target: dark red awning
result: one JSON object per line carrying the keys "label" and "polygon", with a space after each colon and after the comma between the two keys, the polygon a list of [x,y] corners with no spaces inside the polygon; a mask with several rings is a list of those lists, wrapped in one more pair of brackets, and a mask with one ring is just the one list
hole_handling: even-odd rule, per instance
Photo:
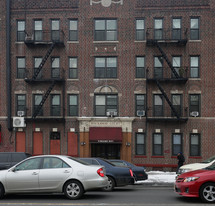
{"label": "dark red awning", "polygon": [[98,127],[91,127],[89,131],[89,138],[90,142],[110,143],[117,142],[122,142],[122,128]]}

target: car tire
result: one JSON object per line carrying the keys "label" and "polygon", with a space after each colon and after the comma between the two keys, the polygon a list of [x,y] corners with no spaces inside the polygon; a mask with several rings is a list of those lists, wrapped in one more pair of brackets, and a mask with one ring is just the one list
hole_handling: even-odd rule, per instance
{"label": "car tire", "polygon": [[211,203],[215,202],[215,183],[210,182],[208,183],[207,183],[201,186],[200,190],[200,194],[199,194],[202,201],[204,202]]}
{"label": "car tire", "polygon": [[0,184],[0,198],[1,200],[4,196],[5,192],[4,188],[2,184]]}
{"label": "car tire", "polygon": [[81,183],[75,180],[70,180],[72,181],[67,182],[64,187],[64,193],[66,197],[72,200],[74,200],[78,199],[83,196],[84,192],[84,191],[83,187]]}
{"label": "car tire", "polygon": [[113,190],[115,186],[115,182],[113,178],[109,176],[108,177],[108,185],[102,189],[105,191],[112,191]]}

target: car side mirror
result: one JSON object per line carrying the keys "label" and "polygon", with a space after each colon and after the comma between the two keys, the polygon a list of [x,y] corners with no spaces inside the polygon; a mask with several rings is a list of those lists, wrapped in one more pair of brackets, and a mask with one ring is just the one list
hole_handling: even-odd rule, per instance
{"label": "car side mirror", "polygon": [[14,166],[15,167],[10,168],[9,172],[16,172],[16,167]]}

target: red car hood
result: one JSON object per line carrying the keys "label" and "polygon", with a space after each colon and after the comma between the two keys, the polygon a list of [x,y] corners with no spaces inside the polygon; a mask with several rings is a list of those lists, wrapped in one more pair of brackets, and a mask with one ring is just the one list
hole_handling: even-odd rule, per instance
{"label": "red car hood", "polygon": [[214,175],[215,177],[215,170],[214,170],[200,169],[202,170],[197,170],[184,173],[178,176],[178,178],[182,178],[196,176],[201,177],[199,176],[203,176]]}

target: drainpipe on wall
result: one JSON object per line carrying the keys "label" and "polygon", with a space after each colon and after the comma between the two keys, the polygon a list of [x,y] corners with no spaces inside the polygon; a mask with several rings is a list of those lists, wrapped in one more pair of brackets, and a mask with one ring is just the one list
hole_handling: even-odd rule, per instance
{"label": "drainpipe on wall", "polygon": [[11,58],[10,54],[11,49],[10,44],[11,39],[10,16],[11,18],[10,11],[10,0],[6,0],[6,77],[7,95],[7,126],[9,131],[12,131],[13,127],[12,128],[11,113],[11,86],[12,88],[11,81]]}

